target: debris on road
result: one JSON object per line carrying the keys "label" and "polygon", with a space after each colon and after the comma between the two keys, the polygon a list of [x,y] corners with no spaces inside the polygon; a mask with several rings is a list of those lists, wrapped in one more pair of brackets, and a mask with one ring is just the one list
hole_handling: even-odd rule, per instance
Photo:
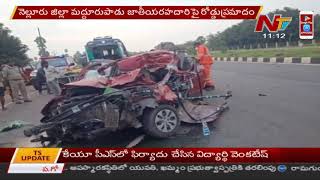
{"label": "debris on road", "polygon": [[0,132],[5,132],[15,129],[21,128],[26,125],[26,123],[22,121],[18,120],[17,120],[15,121],[14,121],[7,125],[1,128],[0,127]]}
{"label": "debris on road", "polygon": [[132,148],[139,144],[145,137],[144,133],[143,135],[141,135],[137,137],[126,146],[126,148]]}
{"label": "debris on road", "polygon": [[260,93],[257,95],[262,96],[268,96],[265,94]]}

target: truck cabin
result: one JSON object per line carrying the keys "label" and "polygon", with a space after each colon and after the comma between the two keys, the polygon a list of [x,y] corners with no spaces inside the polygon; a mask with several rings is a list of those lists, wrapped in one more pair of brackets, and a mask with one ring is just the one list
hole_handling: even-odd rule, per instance
{"label": "truck cabin", "polygon": [[94,40],[87,43],[85,47],[88,61],[101,60],[116,60],[124,58],[128,56],[127,50],[126,49],[123,43],[118,39],[114,39],[111,37],[97,37],[99,38],[94,38]]}

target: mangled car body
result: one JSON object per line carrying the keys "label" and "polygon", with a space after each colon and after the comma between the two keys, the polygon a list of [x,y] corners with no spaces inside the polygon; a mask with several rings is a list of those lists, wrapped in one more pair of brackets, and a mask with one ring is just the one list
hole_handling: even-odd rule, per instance
{"label": "mangled car body", "polygon": [[46,131],[47,136],[41,136],[34,141],[48,141],[86,139],[92,139],[101,134],[125,129],[129,127],[142,128],[146,134],[159,138],[165,138],[174,135],[180,125],[181,121],[192,123],[199,123],[215,120],[220,113],[227,107],[225,103],[213,106],[196,104],[195,101],[200,101],[204,98],[227,98],[231,96],[230,92],[224,95],[208,95],[204,96],[202,93],[203,81],[201,81],[201,71],[193,59],[183,52],[155,51],[125,58],[102,66],[97,69],[99,75],[95,78],[86,78],[72,83],[66,84],[61,96],[52,99],[41,111],[44,116],[41,120],[41,124],[25,131],[25,136],[38,135]]}

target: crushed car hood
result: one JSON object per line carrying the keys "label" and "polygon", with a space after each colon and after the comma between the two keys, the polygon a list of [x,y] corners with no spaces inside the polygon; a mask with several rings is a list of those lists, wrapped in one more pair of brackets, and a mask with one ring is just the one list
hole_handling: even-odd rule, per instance
{"label": "crushed car hood", "polygon": [[157,69],[166,67],[169,63],[173,65],[177,63],[177,61],[172,52],[164,51],[154,51],[132,56],[128,57],[120,60],[116,62],[119,69],[122,73],[121,75],[109,78],[105,77],[101,77],[94,79],[82,79],[82,80],[66,84],[65,85],[66,88],[74,87],[78,86],[79,87],[89,87],[104,88],[107,86],[111,87],[115,87],[128,84],[133,85],[144,85],[155,84],[155,82],[143,75],[142,69],[144,68],[151,72],[157,70]]}
{"label": "crushed car hood", "polygon": [[117,63],[118,66],[121,71],[130,71],[136,69],[142,68],[144,67],[150,69],[155,68],[164,67],[169,64],[173,64],[177,63],[174,53],[167,51],[152,51],[150,52],[128,57],[121,60]]}
{"label": "crushed car hood", "polygon": [[106,77],[101,77],[94,79],[85,79],[78,81],[66,84],[65,86],[66,88],[75,87],[87,87],[104,88],[108,86],[109,87],[117,87],[129,84],[130,83],[134,83],[134,85],[149,85],[154,84],[156,83],[152,81],[146,77],[144,77],[142,73],[141,74],[142,69],[136,69],[125,73],[118,76],[108,78]]}

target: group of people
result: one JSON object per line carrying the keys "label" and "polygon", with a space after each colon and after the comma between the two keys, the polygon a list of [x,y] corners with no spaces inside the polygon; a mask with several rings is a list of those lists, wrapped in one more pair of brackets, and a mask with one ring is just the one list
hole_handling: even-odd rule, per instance
{"label": "group of people", "polygon": [[[17,104],[21,104],[24,102],[31,102],[31,101],[28,95],[23,77],[19,67],[14,65],[13,63],[9,63],[1,66],[0,71],[0,101],[2,110],[6,110],[5,103],[5,99],[4,97],[6,89],[10,89],[12,96],[12,100]],[[42,94],[42,86],[45,82],[47,84],[48,92],[50,89],[50,92],[57,96],[61,94],[61,90],[57,79],[60,75],[59,71],[54,67],[49,65],[48,61],[41,61],[41,67],[38,69],[36,78],[37,80],[39,94]],[[213,59],[207,47],[203,43],[197,42],[194,44],[197,52],[197,57],[199,62],[203,67],[204,78],[205,86],[204,88],[214,88],[214,83],[212,79],[212,69],[211,67],[213,63]],[[19,91],[23,98],[24,99],[19,99]]]}
{"label": "group of people", "polygon": [[[2,110],[6,110],[5,103],[5,94],[6,90],[8,90],[13,102],[17,104],[21,104],[24,102],[29,103],[27,102],[32,102],[28,93],[22,73],[19,67],[12,63],[7,63],[9,64],[4,64],[0,66],[0,102]],[[36,79],[39,84],[38,89],[40,95],[42,92],[42,84],[45,82],[52,93],[57,96],[61,94],[61,90],[57,80],[60,74],[58,70],[54,67],[50,66],[47,61],[42,61],[41,66],[38,70]],[[21,93],[22,99],[20,96]]]}

